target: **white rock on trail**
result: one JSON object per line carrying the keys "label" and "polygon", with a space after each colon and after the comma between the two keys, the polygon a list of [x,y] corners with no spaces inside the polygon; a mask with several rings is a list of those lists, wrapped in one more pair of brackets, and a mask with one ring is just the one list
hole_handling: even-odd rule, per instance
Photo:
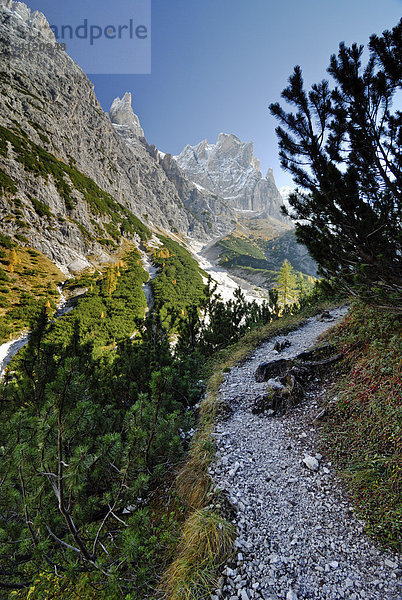
{"label": "white rock on trail", "polygon": [[310,456],[306,456],[303,460],[303,462],[308,469],[315,472],[319,470],[319,464],[318,460],[314,457]]}

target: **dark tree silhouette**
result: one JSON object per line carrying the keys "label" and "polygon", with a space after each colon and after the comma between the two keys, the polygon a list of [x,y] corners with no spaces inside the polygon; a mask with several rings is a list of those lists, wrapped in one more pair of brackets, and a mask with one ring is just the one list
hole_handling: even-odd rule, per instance
{"label": "dark tree silhouette", "polygon": [[270,105],[270,112],[281,121],[277,131],[282,166],[291,173],[297,188],[290,198],[291,216],[299,220],[296,226],[297,239],[307,246],[312,256],[319,264],[321,274],[327,277],[336,277],[349,292],[379,306],[395,308],[400,303],[402,286],[401,244],[402,240],[401,227],[402,174],[401,167],[402,113],[394,108],[393,101],[402,85],[402,19],[392,31],[385,31],[381,37],[374,35],[369,40],[367,62],[363,67],[364,47],[353,44],[350,48],[340,43],[338,55],[331,56],[328,72],[335,81],[332,85],[326,80],[312,86],[309,92],[305,91],[300,67],[296,66],[281,97],[294,107],[296,112],[288,112],[278,103]]}

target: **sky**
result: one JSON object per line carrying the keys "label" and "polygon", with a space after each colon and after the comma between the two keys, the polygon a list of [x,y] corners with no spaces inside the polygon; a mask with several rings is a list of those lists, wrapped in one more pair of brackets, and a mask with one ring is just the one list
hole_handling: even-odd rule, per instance
{"label": "sky", "polygon": [[[278,101],[295,64],[301,65],[306,83],[311,84],[325,78],[330,55],[336,51],[340,42],[366,44],[372,33],[380,34],[396,25],[402,14],[402,0],[112,0],[26,0],[27,6],[45,13],[51,23],[83,22],[84,17],[91,23],[126,23],[132,17],[134,26],[147,26],[147,40],[133,40],[144,54],[138,62],[130,53],[129,40],[122,39],[104,42],[95,40],[88,52],[74,57],[83,67],[94,84],[97,96],[104,110],[108,111],[114,98],[132,91],[134,111],[139,117],[147,139],[162,151],[177,154],[188,144],[193,145],[204,139],[214,144],[220,132],[233,133],[244,141],[253,141],[255,155],[260,159],[264,176],[269,167],[273,168],[277,186],[292,185],[290,175],[282,171],[279,163],[274,119],[268,111],[269,103]],[[147,6],[151,6],[151,16],[147,14]],[[91,61],[85,56],[93,51]],[[106,55],[113,48],[114,56]]]}

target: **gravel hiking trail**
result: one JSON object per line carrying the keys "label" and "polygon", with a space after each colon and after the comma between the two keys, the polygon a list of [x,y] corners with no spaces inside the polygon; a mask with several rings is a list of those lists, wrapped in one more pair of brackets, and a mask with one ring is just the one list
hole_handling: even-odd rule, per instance
{"label": "gravel hiking trail", "polygon": [[[320,320],[320,316],[311,318],[300,328],[286,335],[278,336],[262,344],[244,361],[231,369],[220,389],[221,400],[233,410],[230,417],[217,423],[214,432],[217,448],[217,459],[209,470],[217,488],[225,491],[236,509],[235,524],[237,528],[236,551],[233,561],[226,565],[212,599],[243,600],[259,599],[270,600],[401,600],[401,573],[398,554],[382,550],[364,533],[364,523],[357,518],[328,458],[317,451],[314,420],[319,410],[317,395],[326,391],[321,386],[299,405],[280,418],[252,414],[250,406],[255,398],[266,390],[267,383],[257,383],[254,374],[260,363],[281,358],[291,358],[313,346],[318,336],[342,318],[348,310],[344,307],[331,311],[331,320]],[[279,354],[273,350],[275,342],[287,340],[292,344]],[[310,468],[304,462],[306,458]]]}

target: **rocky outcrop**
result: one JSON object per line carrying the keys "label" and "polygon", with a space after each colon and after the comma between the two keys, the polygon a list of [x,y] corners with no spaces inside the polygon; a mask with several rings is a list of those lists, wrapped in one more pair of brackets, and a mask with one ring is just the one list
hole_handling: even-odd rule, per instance
{"label": "rocky outcrop", "polygon": [[[26,240],[64,268],[78,261],[104,261],[120,243],[121,223],[115,215],[128,210],[154,230],[173,231],[200,241],[208,241],[214,234],[214,219],[209,216],[207,202],[201,213],[189,210],[179,195],[176,185],[170,180],[160,162],[149,150],[137,117],[133,114],[129,93],[117,100],[111,110],[111,121],[98,102],[92,84],[81,69],[57,44],[45,17],[39,13],[32,13],[23,3],[7,1],[0,4],[0,49],[3,59],[3,70],[0,76],[0,124],[9,140],[3,141],[0,151],[1,184],[3,191],[0,201],[0,230]],[[45,205],[48,213],[35,209],[35,201]],[[82,193],[82,175],[90,179],[84,183],[89,194]],[[38,50],[29,49],[28,43],[33,40],[38,43]],[[131,143],[127,143],[122,132],[129,135]],[[75,182],[71,180],[70,169],[74,169]],[[15,144],[10,141],[13,135],[17,138]]]}
{"label": "rocky outcrop", "polygon": [[137,137],[144,137],[144,132],[140,124],[138,116],[133,112],[132,105],[132,97],[130,92],[126,92],[122,99],[116,98],[113,102],[109,112],[111,122],[117,127],[126,127]]}
{"label": "rocky outcrop", "polygon": [[218,137],[216,144],[209,144],[206,139],[193,147],[188,145],[175,158],[182,169],[191,180],[225,199],[232,208],[266,213],[281,220],[285,219],[280,212],[282,200],[274,180],[272,169],[269,169],[265,178],[262,176],[260,162],[254,155],[252,142],[244,143],[239,138],[232,134],[221,133]]}
{"label": "rocky outcrop", "polygon": [[185,207],[200,220],[206,223],[207,229],[214,238],[228,233],[234,229],[236,225],[236,213],[222,198],[212,193],[191,181],[186,176],[171,154],[161,154],[153,145],[148,149],[162,167],[166,175],[176,188],[177,192]]}
{"label": "rocky outcrop", "polygon": [[[163,170],[167,178],[175,188],[178,197],[188,212],[200,222],[202,223],[207,234],[214,238],[232,231],[236,223],[236,214],[223,199],[193,183],[185,174],[171,155],[162,153],[153,145],[149,145],[146,140],[138,118],[133,111],[131,103],[132,99],[131,94],[127,92],[122,99],[118,98],[114,100],[110,109],[109,115],[115,129],[128,145],[134,149],[139,147],[146,148],[150,155]],[[188,234],[193,234],[193,229],[190,223]],[[178,229],[174,224],[170,223],[171,227]]]}
{"label": "rocky outcrop", "polygon": [[[270,416],[277,414],[282,414],[305,397],[306,386],[313,380],[318,381],[317,376],[321,377],[329,367],[343,358],[341,353],[334,354],[335,349],[330,344],[312,350],[303,352],[292,358],[269,361],[261,363],[255,371],[255,378],[258,383],[267,382],[267,390],[265,394],[257,396],[252,405],[252,413],[257,414],[266,414]],[[275,352],[284,350],[291,345],[288,339],[283,341],[277,341],[274,347]],[[321,321],[332,320],[326,317],[322,319],[316,318]]]}
{"label": "rocky outcrop", "polygon": [[2,7],[19,19],[23,22],[26,23],[34,34],[39,32],[44,37],[51,41],[54,41],[54,35],[45,16],[38,11],[32,12],[24,3],[11,0],[1,0],[0,4],[0,8]]}

